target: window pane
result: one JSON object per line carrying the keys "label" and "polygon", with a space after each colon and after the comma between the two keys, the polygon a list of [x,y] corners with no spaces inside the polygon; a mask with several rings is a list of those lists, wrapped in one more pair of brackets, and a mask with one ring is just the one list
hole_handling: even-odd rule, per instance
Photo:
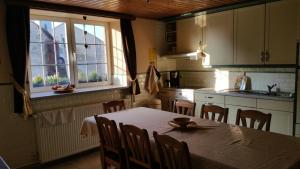
{"label": "window pane", "polygon": [[44,69],[45,73],[45,76],[46,86],[52,86],[57,84],[58,80],[58,76],[56,74],[56,66],[46,66],[44,67],[45,71]]}
{"label": "window pane", "polygon": [[85,43],[84,40],[84,36],[83,29],[84,31],[83,24],[74,24],[75,38],[75,43],[85,44],[83,43]]}
{"label": "window pane", "polygon": [[41,44],[37,43],[31,43],[30,46],[30,51],[31,61],[31,65],[41,65],[43,64],[42,57]]}
{"label": "window pane", "polygon": [[84,45],[76,45],[76,51],[77,63],[79,64],[86,63],[85,59],[86,47],[85,49]]}
{"label": "window pane", "polygon": [[54,43],[50,43],[50,42],[48,43],[44,43],[43,46],[43,52],[44,60],[44,64],[55,64],[55,54],[54,47]]}
{"label": "window pane", "polygon": [[37,20],[31,20],[30,23],[30,41],[33,42],[38,42],[42,41],[40,39],[40,22]]}
{"label": "window pane", "polygon": [[66,24],[62,22],[54,22],[55,37],[55,41],[59,43],[67,43],[66,28]]}
{"label": "window pane", "polygon": [[94,44],[95,43],[95,39],[94,26],[92,25],[85,25],[85,31],[87,31],[86,38],[86,43],[89,44]]}
{"label": "window pane", "polygon": [[44,85],[43,67],[41,66],[32,66],[31,69],[32,83],[32,87],[36,88],[37,87],[43,87]]}
{"label": "window pane", "polygon": [[69,77],[70,73],[67,71],[69,70],[69,66],[67,65],[59,65],[57,66],[58,76],[58,84],[62,85],[69,84],[70,84],[70,75]]}
{"label": "window pane", "polygon": [[[89,25],[79,24],[75,24],[74,27],[76,27],[75,33],[76,53],[77,61],[76,59],[77,65],[77,69],[78,79],[79,83],[98,82],[103,81],[108,79],[107,68],[107,62],[106,35],[106,31],[104,26]],[[76,32],[83,32],[84,37],[83,37],[81,42],[79,36]],[[85,31],[81,31],[82,28]],[[83,44],[79,43],[82,42]]]}
{"label": "window pane", "polygon": [[87,63],[95,63],[96,61],[96,50],[95,45],[88,45],[87,52]]}
{"label": "window pane", "polygon": [[68,55],[67,44],[56,44],[56,50],[57,64],[67,64],[69,63],[69,59],[68,61],[69,58]]}
{"label": "window pane", "polygon": [[54,41],[53,34],[53,22],[49,21],[40,21],[41,29],[42,41],[45,42],[51,42],[49,41],[53,42]]}
{"label": "window pane", "polygon": [[31,65],[32,87],[39,87],[50,86],[58,84],[66,84],[70,83],[70,71],[69,60],[68,45],[66,29],[66,22],[58,22],[43,20],[30,20],[30,55]]}
{"label": "window pane", "polygon": [[89,65],[87,66],[88,74],[88,81],[91,82],[97,82],[99,77],[97,72],[96,69],[96,65]]}
{"label": "window pane", "polygon": [[66,65],[58,65],[57,68],[57,70],[59,77],[68,78],[69,77],[68,66]]}
{"label": "window pane", "polygon": [[97,71],[99,75],[99,81],[107,81],[108,80],[107,76],[108,76],[107,64],[98,64],[97,67]]}
{"label": "window pane", "polygon": [[106,46],[104,45],[96,45],[96,56],[97,62],[101,63],[105,63],[107,62],[106,57],[107,59],[106,52]]}
{"label": "window pane", "polygon": [[105,44],[106,41],[105,36],[105,27],[103,26],[95,26],[96,41],[96,44]]}
{"label": "window pane", "polygon": [[78,82],[81,83],[86,83],[87,81],[87,73],[86,75],[87,66],[85,65],[79,65],[77,66],[78,70]]}

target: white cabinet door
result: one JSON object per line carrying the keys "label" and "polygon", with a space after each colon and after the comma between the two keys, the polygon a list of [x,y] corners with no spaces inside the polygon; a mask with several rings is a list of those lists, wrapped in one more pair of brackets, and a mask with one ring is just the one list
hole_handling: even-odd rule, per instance
{"label": "white cabinet door", "polygon": [[249,109],[258,107],[257,106],[257,99],[253,98],[240,97],[232,96],[226,96],[225,99],[225,104],[227,105],[231,105],[238,106],[247,107]]}
{"label": "white cabinet door", "polygon": [[262,64],[264,63],[261,57],[261,53],[264,52],[265,22],[265,4],[260,5],[242,8],[236,9],[235,12],[236,32],[235,30],[236,36],[235,48],[236,50],[236,64],[242,65],[245,64],[249,65],[252,64]]}
{"label": "white cabinet door", "polygon": [[209,65],[232,65],[233,63],[233,37],[234,39],[233,32],[233,10],[228,11],[210,14],[206,15],[206,22],[204,38],[204,42],[205,50],[209,55]]}
{"label": "white cabinet door", "polygon": [[266,64],[296,64],[296,54],[297,32],[297,13],[298,5],[299,1],[295,0],[283,0],[280,1],[269,3],[267,5],[268,12],[267,23],[269,23],[266,36],[268,36],[266,55]]}
{"label": "white cabinet door", "polygon": [[196,17],[185,19],[179,20],[176,22],[177,26],[177,51],[178,53],[195,52],[197,49],[199,45],[199,42],[202,41],[202,16],[198,16]]}
{"label": "white cabinet door", "polygon": [[285,112],[279,111],[270,110],[258,109],[260,111],[266,113],[270,113],[272,114],[270,130],[272,132],[288,135],[292,135],[293,127],[293,113],[289,112]]}
{"label": "white cabinet door", "polygon": [[216,105],[221,107],[225,107],[224,104],[216,103],[210,103],[206,102],[196,101],[195,115],[196,117],[200,117],[201,112],[201,108],[203,104],[209,104]]}
{"label": "white cabinet door", "polygon": [[[225,105],[225,107],[229,109],[228,118],[228,124],[236,124],[236,119],[237,111],[238,109],[247,110],[251,109],[252,110],[257,110],[254,108],[245,107],[239,106],[229,105]],[[247,123],[249,123],[248,120]]]}

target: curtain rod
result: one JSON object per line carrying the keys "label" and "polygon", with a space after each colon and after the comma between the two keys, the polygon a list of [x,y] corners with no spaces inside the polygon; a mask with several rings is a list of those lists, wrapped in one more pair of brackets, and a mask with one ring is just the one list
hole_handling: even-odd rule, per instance
{"label": "curtain rod", "polygon": [[86,8],[77,6],[71,6],[67,5],[50,3],[46,2],[41,2],[30,0],[25,0],[27,1],[21,0],[6,0],[6,4],[9,5],[22,5],[27,6],[33,9],[46,10],[54,11],[59,12],[72,13],[84,15],[88,15],[95,16],[112,18],[117,19],[125,19],[134,20],[137,18],[136,17],[131,15],[114,12],[107,11],[95,9]]}

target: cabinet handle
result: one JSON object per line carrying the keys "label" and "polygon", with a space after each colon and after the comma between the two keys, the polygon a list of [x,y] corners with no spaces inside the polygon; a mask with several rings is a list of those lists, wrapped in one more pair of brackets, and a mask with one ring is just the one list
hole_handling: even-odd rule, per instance
{"label": "cabinet handle", "polygon": [[207,96],[208,99],[213,99],[215,97]]}
{"label": "cabinet handle", "polygon": [[261,54],[261,58],[260,58],[262,63],[264,63],[265,59],[265,52],[262,51]]}
{"label": "cabinet handle", "polygon": [[266,62],[269,62],[270,56],[269,52],[267,50],[266,55]]}

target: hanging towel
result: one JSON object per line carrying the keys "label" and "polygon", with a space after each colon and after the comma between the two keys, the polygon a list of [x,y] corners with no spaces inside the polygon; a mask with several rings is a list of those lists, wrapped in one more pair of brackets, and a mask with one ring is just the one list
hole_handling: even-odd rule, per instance
{"label": "hanging towel", "polygon": [[145,81],[145,89],[148,93],[152,95],[156,95],[159,91],[158,83],[158,79],[161,77],[157,76],[157,72],[159,73],[152,64],[151,64],[148,69]]}
{"label": "hanging towel", "polygon": [[74,113],[73,108],[66,108],[64,109],[59,109],[47,111],[40,113],[37,116],[38,121],[40,125],[41,126],[43,127],[60,125],[69,123],[75,120],[75,116]]}

